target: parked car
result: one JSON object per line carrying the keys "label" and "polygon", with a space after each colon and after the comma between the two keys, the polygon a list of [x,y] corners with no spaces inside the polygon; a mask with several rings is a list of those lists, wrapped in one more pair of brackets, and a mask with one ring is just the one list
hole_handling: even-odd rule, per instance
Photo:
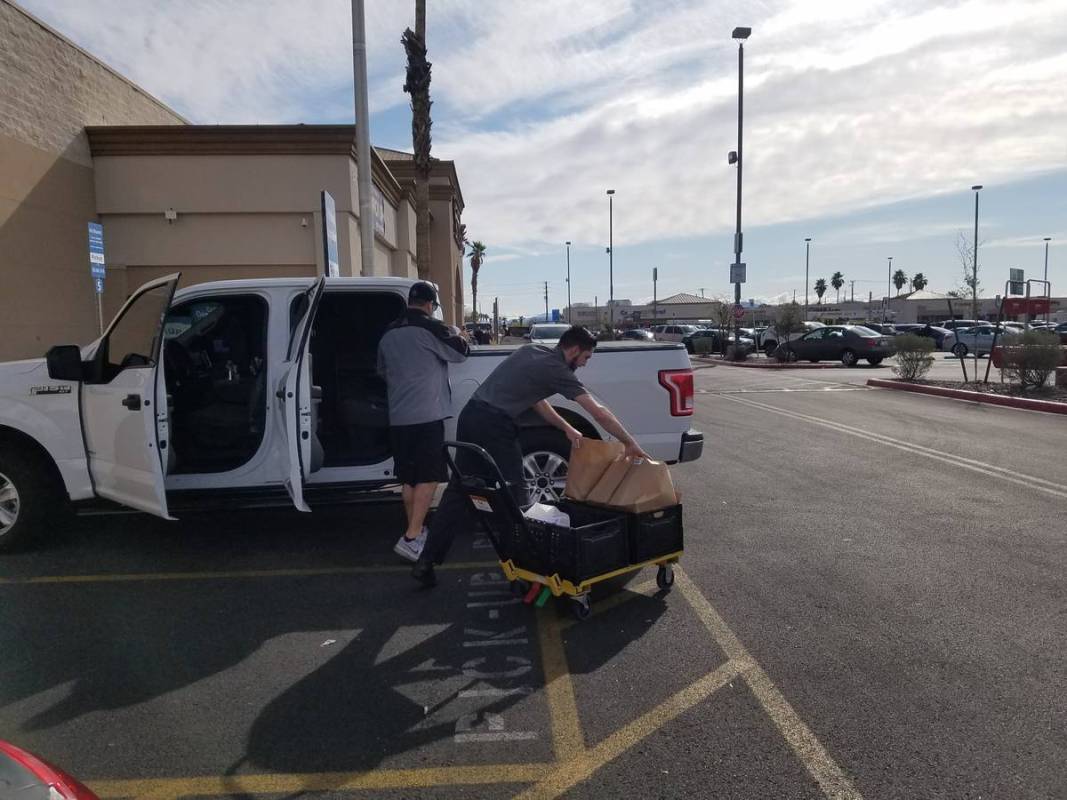
{"label": "parked car", "polygon": [[944,349],[944,343],[945,337],[953,333],[951,330],[937,326],[929,325],[921,325],[918,330],[910,331],[909,332],[919,336],[933,339],[935,343],[936,348],[940,350]]}
{"label": "parked car", "polygon": [[[997,330],[995,326],[989,325],[981,325],[968,328],[962,328],[951,332],[944,338],[942,349],[950,352],[957,357],[964,357],[970,354],[987,355],[992,351],[993,341]],[[1000,343],[1019,336],[1021,332],[1013,328],[1001,329],[996,341]]]}
{"label": "parked car", "polygon": [[[757,341],[757,345],[761,351],[765,352],[769,356],[775,352],[781,342],[781,338],[778,334],[776,328],[772,325],[765,329],[762,335]],[[788,338],[790,340],[798,339],[807,333],[824,327],[823,323],[812,321],[807,321],[802,323],[804,329],[790,334]]]}
{"label": "parked car", "polygon": [[[722,332],[718,329],[700,329],[686,336],[682,341],[689,353],[693,354],[696,350],[696,343],[701,340],[708,340],[711,352],[724,353],[727,347],[735,343],[735,334],[730,333],[724,338]],[[753,339],[743,336],[740,340],[742,348],[746,354],[753,352],[755,343]]]}
{"label": "parked car", "polygon": [[0,797],[4,800],[99,800],[96,794],[70,775],[40,758],[5,741],[0,741]]}
{"label": "parked car", "polygon": [[[71,503],[90,504],[104,499],[164,518],[186,511],[287,504],[307,513],[318,499],[347,502],[380,501],[395,498],[385,385],[376,371],[376,347],[388,324],[403,314],[412,280],[386,277],[250,279],[198,284],[175,293],[178,273],[148,283],[133,293],[100,339],[88,344],[54,346],[44,358],[0,364],[0,551],[15,545],[25,536],[49,531],[54,513]],[[650,457],[670,462],[695,460],[702,453],[703,435],[689,429],[694,394],[691,362],[681,345],[664,343],[637,348],[628,343],[601,345],[580,378],[590,391],[604,399]],[[559,430],[534,421],[518,434],[529,488],[541,499],[561,492],[571,445]],[[508,345],[477,350],[469,359],[450,368],[455,416],[493,369],[516,348]],[[607,434],[576,404],[557,396],[550,399],[558,413],[587,436],[602,438]],[[446,422],[446,436],[454,436],[455,417]]]}
{"label": "parked car", "polygon": [[630,329],[622,332],[619,338],[621,340],[644,341],[654,341],[654,335],[650,330],[644,329]]}
{"label": "parked car", "polygon": [[558,342],[561,336],[571,327],[567,324],[539,323],[531,326],[529,334],[523,338],[528,338],[532,343],[545,344],[555,346]]}
{"label": "parked car", "polygon": [[886,336],[893,336],[897,335],[897,329],[893,324],[873,322],[863,322],[862,326]]}
{"label": "parked car", "polygon": [[950,319],[938,324],[939,326],[950,330],[954,330],[960,328],[969,328],[977,325],[988,324],[982,321],[970,319]]}
{"label": "parked car", "polygon": [[914,334],[926,326],[924,324],[916,323],[894,323],[893,327],[897,335],[904,334]]}
{"label": "parked car", "polygon": [[689,335],[699,330],[698,326],[685,324],[659,326],[663,329],[654,333],[656,341],[673,342],[682,342],[685,336]]}
{"label": "parked car", "polygon": [[846,366],[855,366],[860,359],[865,359],[872,365],[880,364],[884,358],[893,355],[894,351],[890,337],[863,326],[851,325],[828,326],[806,333],[798,339],[782,345],[788,355],[789,360],[807,360],[814,363],[824,360],[839,360]]}

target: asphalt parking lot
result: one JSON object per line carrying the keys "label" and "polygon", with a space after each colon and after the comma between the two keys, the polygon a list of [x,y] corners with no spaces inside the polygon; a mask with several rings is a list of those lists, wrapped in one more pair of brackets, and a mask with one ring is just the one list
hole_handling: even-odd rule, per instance
{"label": "asphalt parking lot", "polygon": [[673,591],[662,593],[649,569],[594,596],[594,617],[574,624],[563,606],[532,610],[511,596],[483,537],[466,539],[435,590],[418,590],[390,550],[401,520],[397,506],[244,513],[166,523],[137,515],[80,519],[53,534],[39,549],[0,560],[0,736],[38,752],[85,779],[103,798],[274,797],[748,797],[1058,797],[1067,783],[1067,709],[1065,551],[1067,480],[1062,421],[1046,415],[868,389],[852,381],[863,369],[781,373],[716,367],[698,371],[696,424],[709,438],[703,460],[674,470],[686,509],[687,551]]}

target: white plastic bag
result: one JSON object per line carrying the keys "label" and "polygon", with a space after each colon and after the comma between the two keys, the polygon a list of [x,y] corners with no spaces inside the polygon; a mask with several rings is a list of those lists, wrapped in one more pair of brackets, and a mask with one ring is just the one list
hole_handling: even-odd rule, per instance
{"label": "white plastic bag", "polygon": [[562,511],[557,507],[541,503],[533,503],[524,513],[524,517],[535,520],[562,527],[570,528],[570,519],[568,514]]}

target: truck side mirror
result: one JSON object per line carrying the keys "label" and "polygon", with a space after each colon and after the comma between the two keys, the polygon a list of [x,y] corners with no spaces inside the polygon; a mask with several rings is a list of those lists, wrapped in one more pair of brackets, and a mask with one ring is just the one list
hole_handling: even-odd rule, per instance
{"label": "truck side mirror", "polygon": [[51,348],[46,355],[47,366],[49,377],[53,379],[78,382],[83,380],[84,374],[80,348],[76,345],[59,345]]}

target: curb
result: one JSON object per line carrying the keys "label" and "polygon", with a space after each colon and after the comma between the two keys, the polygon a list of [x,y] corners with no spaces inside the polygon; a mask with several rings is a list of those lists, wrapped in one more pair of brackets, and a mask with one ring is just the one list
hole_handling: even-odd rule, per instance
{"label": "curb", "polygon": [[956,399],[1007,407],[1058,414],[1067,414],[1067,403],[1063,402],[1006,396],[951,388],[904,383],[899,381],[873,378],[867,381],[868,386]]}

